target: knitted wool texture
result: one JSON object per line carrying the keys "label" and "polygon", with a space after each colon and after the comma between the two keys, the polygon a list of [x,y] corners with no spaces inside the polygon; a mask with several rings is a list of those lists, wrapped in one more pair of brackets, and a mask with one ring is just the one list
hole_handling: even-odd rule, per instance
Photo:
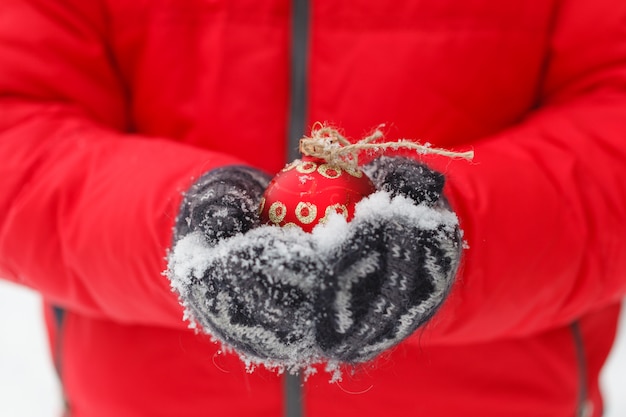
{"label": "knitted wool texture", "polygon": [[[454,279],[461,255],[462,241],[457,219],[442,196],[444,176],[410,160],[382,157],[365,168],[379,190],[357,205],[354,219],[348,224],[339,214],[308,234],[297,228],[282,228],[258,225],[257,205],[268,179],[248,168],[231,167],[209,172],[194,185],[186,197],[176,224],[174,248],[169,258],[168,276],[192,322],[239,354],[245,362],[294,372],[319,362],[356,364],[369,360],[403,340],[429,319],[443,302]],[[229,220],[222,218],[227,212]]]}

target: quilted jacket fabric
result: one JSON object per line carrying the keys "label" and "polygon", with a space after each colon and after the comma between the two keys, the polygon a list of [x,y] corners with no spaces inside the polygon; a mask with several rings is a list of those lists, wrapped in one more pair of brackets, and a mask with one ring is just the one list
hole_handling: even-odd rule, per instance
{"label": "quilted jacket fabric", "polygon": [[[460,219],[468,245],[459,279],[446,305],[423,330],[372,364],[362,365],[338,384],[329,384],[323,369],[304,384],[304,406],[307,417],[400,415],[431,416],[601,416],[602,404],[597,377],[613,341],[620,299],[626,294],[626,4],[623,0],[476,0],[460,2],[433,0],[310,0],[304,22],[294,21],[292,3],[286,0],[103,0],[97,1],[3,0],[0,11],[0,277],[40,290],[46,301],[52,349],[72,417],[149,416],[279,416],[283,411],[282,377],[262,370],[248,374],[238,359],[186,327],[179,304],[162,273],[182,192],[204,171],[230,164],[247,164],[274,174],[288,161],[288,123],[294,116],[292,62],[304,53],[306,126],[326,120],[357,139],[384,122],[388,138],[414,138],[452,149],[474,149],[474,162],[431,157],[423,160],[447,174],[447,194]],[[293,27],[305,24],[308,36],[300,49],[294,48]]]}

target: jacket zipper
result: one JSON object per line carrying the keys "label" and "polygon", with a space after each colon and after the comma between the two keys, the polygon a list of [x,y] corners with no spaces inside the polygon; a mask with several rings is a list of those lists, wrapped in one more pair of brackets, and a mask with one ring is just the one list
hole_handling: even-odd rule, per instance
{"label": "jacket zipper", "polygon": [[579,321],[576,321],[569,326],[572,334],[576,355],[578,370],[579,387],[576,413],[576,417],[591,417],[593,414],[593,403],[588,398],[588,391],[587,378],[588,374],[584,343]]}
{"label": "jacket zipper", "polygon": [[[310,13],[310,5],[309,0],[292,0],[291,31],[290,104],[288,119],[287,140],[287,162],[299,158],[299,140],[305,132],[306,124],[308,94],[307,87],[307,71],[309,47]],[[300,417],[304,416],[302,381],[300,375],[292,375],[287,373],[284,379],[284,417]]]}
{"label": "jacket zipper", "polygon": [[290,161],[299,157],[299,140],[305,132],[308,94],[307,87],[307,70],[309,46],[310,5],[308,0],[293,0],[292,5],[291,50],[290,87],[290,112],[288,118],[288,139],[287,137],[288,149],[287,157],[289,162]]}
{"label": "jacket zipper", "polygon": [[53,360],[58,379],[61,387],[61,393],[63,401],[63,410],[62,417],[70,417],[70,412],[69,403],[65,394],[63,380],[63,343],[66,318],[66,310],[57,306],[52,306],[53,317],[55,328],[54,355]]}

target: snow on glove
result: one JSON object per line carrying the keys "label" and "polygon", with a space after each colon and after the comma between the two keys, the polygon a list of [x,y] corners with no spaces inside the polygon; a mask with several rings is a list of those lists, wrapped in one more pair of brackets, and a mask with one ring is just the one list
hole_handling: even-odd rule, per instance
{"label": "snow on glove", "polygon": [[[255,227],[246,232],[218,239],[206,227],[190,228],[184,222],[169,260],[168,274],[190,318],[206,331],[236,351],[246,362],[296,371],[318,362],[354,364],[368,360],[400,342],[431,317],[444,300],[454,278],[462,249],[458,220],[442,196],[443,176],[411,160],[383,157],[366,167],[379,190],[357,205],[354,219],[348,224],[340,215],[332,216],[327,224],[316,227],[311,234],[297,228]],[[201,226],[207,215],[197,215]]]}

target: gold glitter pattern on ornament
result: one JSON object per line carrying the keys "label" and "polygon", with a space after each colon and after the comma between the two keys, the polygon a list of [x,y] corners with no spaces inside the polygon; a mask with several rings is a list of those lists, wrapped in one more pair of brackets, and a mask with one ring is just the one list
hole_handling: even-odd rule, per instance
{"label": "gold glitter pattern on ornament", "polygon": [[324,217],[318,222],[323,224],[328,222],[329,218],[332,214],[336,213],[342,215],[347,221],[348,215],[348,211],[347,206],[339,203],[326,207],[325,213]]}
{"label": "gold glitter pattern on ornament", "polygon": [[307,202],[299,202],[296,207],[295,212],[297,218],[301,223],[305,224],[309,224],[313,222],[317,216],[317,208],[314,204]]}
{"label": "gold glitter pattern on ornament", "polygon": [[285,217],[287,213],[287,209],[285,204],[279,201],[275,201],[277,202],[272,203],[269,209],[268,214],[269,219],[272,223],[279,224]]}
{"label": "gold glitter pattern on ornament", "polygon": [[318,165],[314,162],[309,161],[305,161],[296,165],[296,170],[301,173],[306,174],[308,174],[313,172],[317,169]]}
{"label": "gold glitter pattern on ornament", "polygon": [[330,179],[335,179],[341,176],[342,174],[342,169],[338,167],[327,164],[321,164],[318,168],[318,172],[323,176]]}
{"label": "gold glitter pattern on ornament", "polygon": [[262,197],[260,201],[259,207],[258,211],[259,215],[261,214],[265,206],[266,201],[265,197]]}

